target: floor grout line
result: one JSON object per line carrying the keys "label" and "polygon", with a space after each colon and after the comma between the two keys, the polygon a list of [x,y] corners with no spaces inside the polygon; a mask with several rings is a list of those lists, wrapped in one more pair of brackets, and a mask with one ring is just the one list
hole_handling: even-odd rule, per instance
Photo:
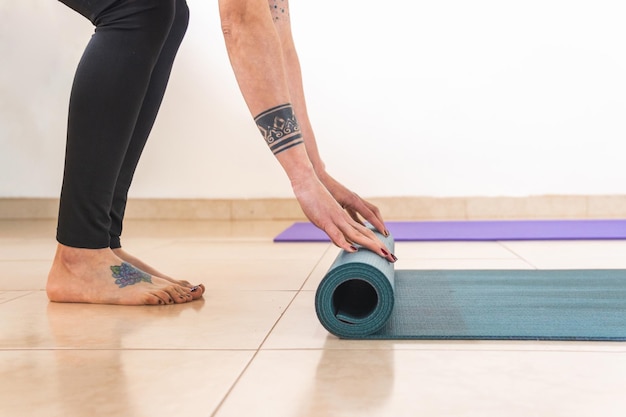
{"label": "floor grout line", "polygon": [[214,411],[210,416],[213,417],[217,414],[223,405],[251,365],[263,348],[264,345],[282,318],[286,313],[297,297],[303,289],[311,275],[316,269],[330,250],[331,246],[329,246],[319,258],[299,288],[294,294],[290,301],[269,330],[257,349],[244,368],[233,383],[216,407]]}
{"label": "floor grout line", "polygon": [[514,251],[513,249],[506,245],[507,244],[503,241],[497,241],[498,244],[506,250],[515,255],[518,259],[522,261],[533,269],[538,270],[539,268],[534,265],[528,260],[519,254]]}

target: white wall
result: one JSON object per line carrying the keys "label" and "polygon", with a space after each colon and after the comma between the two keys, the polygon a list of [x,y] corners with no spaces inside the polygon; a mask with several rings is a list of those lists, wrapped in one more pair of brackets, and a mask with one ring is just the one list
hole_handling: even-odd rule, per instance
{"label": "white wall", "polygon": [[[516,196],[546,194],[626,194],[626,5],[621,1],[531,0],[519,2],[477,0],[384,2],[368,0],[344,0],[333,2],[291,0],[292,20],[304,74],[310,113],[329,172],[364,196]],[[162,110],[131,190],[132,197],[195,198],[291,197],[288,183],[255,128],[232,75],[219,26],[216,1],[188,0],[193,18],[179,55]],[[74,69],[92,29],[88,22],[55,0],[0,0],[0,197],[57,197],[61,181],[67,102]]]}

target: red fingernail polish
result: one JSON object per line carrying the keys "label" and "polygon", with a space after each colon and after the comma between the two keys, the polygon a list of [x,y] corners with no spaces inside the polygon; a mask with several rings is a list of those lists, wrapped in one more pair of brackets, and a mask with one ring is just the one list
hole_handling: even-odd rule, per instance
{"label": "red fingernail polish", "polygon": [[358,248],[352,245],[349,247],[354,251],[358,251]]}
{"label": "red fingernail polish", "polygon": [[398,260],[398,258],[394,255],[396,254],[391,254],[391,255],[394,260],[394,262]]}
{"label": "red fingernail polish", "polygon": [[386,250],[381,248],[382,253],[386,256],[390,255],[389,254]]}

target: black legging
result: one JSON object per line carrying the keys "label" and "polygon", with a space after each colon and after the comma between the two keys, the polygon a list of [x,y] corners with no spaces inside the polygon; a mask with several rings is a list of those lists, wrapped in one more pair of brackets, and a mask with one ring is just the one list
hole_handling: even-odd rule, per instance
{"label": "black legging", "polygon": [[169,78],[174,59],[187,28],[189,13],[185,0],[60,0],[89,19],[95,26],[95,31],[85,50],[77,69],[70,98],[65,165],[58,220],[57,241],[67,246],[92,249],[121,247],[120,238],[128,191],[138,162],[158,112]]}

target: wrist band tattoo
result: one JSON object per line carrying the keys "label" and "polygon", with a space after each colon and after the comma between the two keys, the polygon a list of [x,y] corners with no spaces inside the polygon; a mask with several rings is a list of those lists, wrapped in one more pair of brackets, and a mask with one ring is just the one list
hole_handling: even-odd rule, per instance
{"label": "wrist band tattoo", "polygon": [[291,104],[287,103],[282,105],[271,108],[258,115],[254,119],[260,131],[273,154],[275,155],[288,149],[303,143],[300,127],[297,121]]}

